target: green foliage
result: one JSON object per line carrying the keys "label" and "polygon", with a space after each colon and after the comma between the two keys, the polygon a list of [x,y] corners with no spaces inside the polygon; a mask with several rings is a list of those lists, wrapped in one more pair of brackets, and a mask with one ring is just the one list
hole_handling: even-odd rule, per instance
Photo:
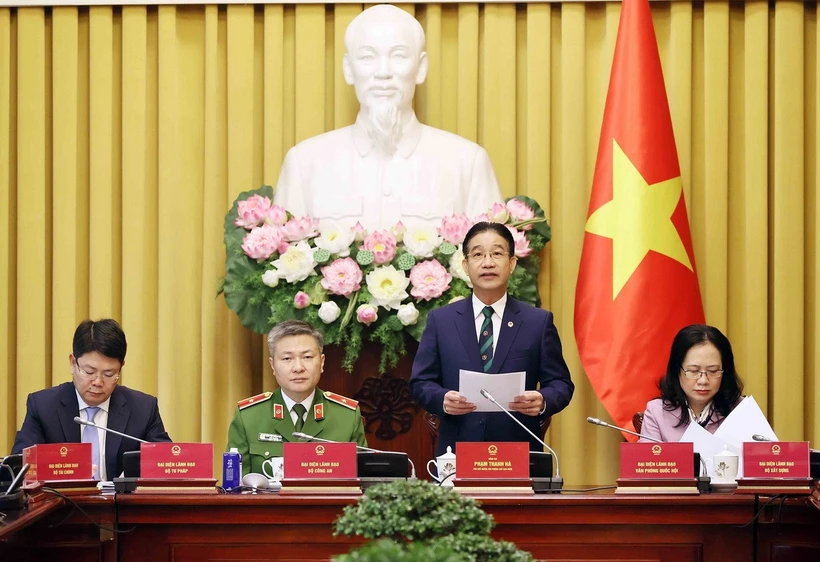
{"label": "green foliage", "polygon": [[472,562],[533,562],[534,558],[529,552],[519,550],[514,543],[503,541],[496,541],[488,536],[452,535],[434,539],[429,542],[430,546],[436,548],[436,551],[453,552],[463,555]]}
{"label": "green foliage", "polygon": [[406,544],[386,539],[374,541],[352,552],[334,558],[334,562],[470,562],[471,558],[466,554],[454,552],[446,546],[440,545],[428,545],[421,543]]}
{"label": "green foliage", "polygon": [[[447,270],[458,247],[444,240],[434,251],[432,258],[416,258],[399,242],[391,264],[376,264],[374,252],[359,248],[362,243],[354,241],[349,248],[349,255],[360,266],[363,277],[360,290],[346,297],[330,293],[321,284],[322,277],[321,268],[330,265],[337,257],[324,248],[315,248],[315,239],[307,240],[317,264],[310,276],[301,281],[289,282],[281,277],[273,288],[263,282],[264,273],[276,270],[271,263],[282,256],[277,252],[265,260],[250,259],[241,247],[249,230],[235,225],[240,203],[255,195],[273,200],[273,189],[268,185],[258,189],[241,193],[225,217],[224,240],[226,251],[226,274],[220,288],[230,309],[234,311],[243,325],[254,332],[265,334],[276,324],[289,319],[303,319],[322,330],[327,344],[345,346],[343,368],[352,373],[364,340],[377,342],[381,345],[380,371],[394,367],[406,351],[406,337],[420,340],[430,311],[447,304],[460,297],[469,297],[472,291],[463,280],[454,276],[448,289],[440,297],[424,300],[409,296],[402,301],[401,306],[413,304],[418,312],[417,322],[404,325],[398,317],[396,308],[388,310],[374,302],[366,284],[366,276],[381,266],[392,265],[406,276],[417,263],[435,259]],[[538,253],[550,239],[550,229],[543,211],[532,198],[515,196],[534,210],[535,218],[507,224],[519,228],[532,227],[525,231],[532,253],[521,259],[507,287],[511,296],[536,306],[540,305],[537,280],[540,259]],[[377,320],[368,326],[357,320],[356,307],[368,303],[377,307]],[[330,300],[341,310],[338,318],[326,322],[319,317],[319,307]],[[301,290],[310,297],[310,305],[302,310],[294,308],[294,297]],[[265,277],[272,286],[276,281]],[[410,293],[412,285],[405,290]]]}
{"label": "green foliage", "polygon": [[511,543],[494,540],[488,536],[494,524],[492,517],[483,511],[476,500],[462,496],[450,488],[437,486],[425,481],[411,480],[377,485],[369,488],[356,505],[347,506],[336,522],[335,535],[358,536],[370,539],[381,539],[349,554],[349,558],[338,558],[339,562],[411,561],[520,562],[530,562],[534,559],[529,553],[519,550]]}
{"label": "green foliage", "polygon": [[357,504],[345,507],[344,511],[336,523],[336,534],[359,535],[369,539],[382,538],[411,541],[428,540],[442,535],[459,534],[480,535],[489,533],[493,524],[492,517],[481,510],[474,499],[463,497],[450,488],[436,486],[428,482],[420,480],[408,480],[377,485],[368,489]]}

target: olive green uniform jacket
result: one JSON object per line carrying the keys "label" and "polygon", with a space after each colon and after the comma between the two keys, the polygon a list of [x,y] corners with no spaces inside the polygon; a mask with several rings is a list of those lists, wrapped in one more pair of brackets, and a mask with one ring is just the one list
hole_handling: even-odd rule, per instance
{"label": "olive green uniform jacket", "polygon": [[[251,472],[262,474],[262,462],[269,458],[283,456],[283,442],[305,442],[291,435],[295,429],[290,413],[285,405],[281,388],[272,393],[265,393],[240,402],[229,428],[227,450],[235,446],[242,455],[242,472],[243,476]],[[348,402],[348,406],[340,404],[328,398],[322,390],[316,388],[313,405],[308,412],[302,432],[323,439],[344,442],[355,442],[361,446],[367,446],[364,427],[360,410],[353,400],[338,397]],[[317,405],[321,405],[322,415],[317,419]],[[281,407],[281,419],[277,419],[276,412]]]}

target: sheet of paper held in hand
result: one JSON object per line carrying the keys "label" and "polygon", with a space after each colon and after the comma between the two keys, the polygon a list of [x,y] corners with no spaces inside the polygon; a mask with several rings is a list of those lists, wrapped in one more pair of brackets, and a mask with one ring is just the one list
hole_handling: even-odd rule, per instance
{"label": "sheet of paper held in hand", "polygon": [[694,451],[700,453],[707,465],[710,476],[714,476],[713,456],[723,451],[724,446],[728,446],[729,450],[739,456],[739,464],[738,477],[743,477],[743,457],[742,450],[744,441],[753,441],[752,434],[760,434],[772,440],[778,439],[753,396],[746,396],[726,418],[714,434],[710,433],[698,424],[690,423],[680,442],[694,442]]}
{"label": "sheet of paper held in hand", "polygon": [[498,407],[480,394],[480,389],[486,389],[498,403],[506,407],[515,397],[524,394],[526,372],[498,373],[488,374],[461,369],[459,373],[459,387],[458,392],[470,402],[475,403],[477,412],[497,412],[501,411]]}

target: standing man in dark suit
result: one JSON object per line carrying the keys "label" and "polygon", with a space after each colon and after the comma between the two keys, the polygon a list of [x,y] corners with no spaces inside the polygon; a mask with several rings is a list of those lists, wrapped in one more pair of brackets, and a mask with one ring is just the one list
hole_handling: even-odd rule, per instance
{"label": "standing man in dark suit", "polygon": [[458,393],[460,369],[489,373],[526,371],[525,392],[508,404],[508,408],[537,436],[540,432],[539,421],[564,409],[570,402],[574,389],[551,313],[508,297],[507,283],[516,266],[513,237],[506,227],[498,223],[478,222],[467,232],[463,245],[465,258],[463,266],[473,285],[473,296],[433,311],[429,315],[412,368],[409,392],[420,405],[440,418],[437,456],[459,441],[528,441],[532,450],[542,450],[543,446],[533,439],[503,412],[474,413],[476,406]]}
{"label": "standing man in dark suit", "polygon": [[103,319],[97,321],[85,320],[76,329],[73,340],[73,353],[68,356],[73,381],[33,393],[28,396],[26,417],[16,437],[12,452],[17,453],[34,444],[90,442],[92,446],[92,463],[98,467],[94,474],[96,480],[110,480],[123,472],[123,452],[139,450],[138,442],[88,426],[81,426],[74,421],[74,417],[79,416],[101,426],[151,442],[167,442],[171,441],[163,426],[156,397],[117,384],[125,361],[127,346],[125,335],[119,324],[114,319]]}

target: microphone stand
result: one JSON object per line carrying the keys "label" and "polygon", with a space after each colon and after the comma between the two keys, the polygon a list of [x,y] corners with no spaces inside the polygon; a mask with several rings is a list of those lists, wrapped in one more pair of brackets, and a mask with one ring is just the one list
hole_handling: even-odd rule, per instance
{"label": "microphone stand", "polygon": [[105,431],[111,433],[136,441],[140,443],[149,443],[148,441],[105,427],[100,426],[91,421],[85,420],[78,416],[74,417],[74,422],[81,425],[85,425],[93,427],[99,430]]}
{"label": "microphone stand", "polygon": [[[114,477],[110,479],[114,484],[115,492],[122,493],[131,493],[136,489],[139,478],[135,477]],[[105,427],[100,426],[93,422],[82,418],[76,415],[73,419],[74,422],[80,425],[93,427],[99,430],[114,434],[141,443],[149,443],[148,441]],[[100,456],[100,462],[105,463],[105,457],[104,452]]]}
{"label": "microphone stand", "polygon": [[530,435],[544,447],[549,451],[555,461],[555,477],[537,480],[547,483],[547,488],[540,487],[535,491],[553,493],[559,493],[563,487],[563,479],[560,475],[559,461],[555,451],[503,406],[495,400],[493,396],[485,389],[481,389],[480,394],[485,398],[497,406],[520,426]]}

